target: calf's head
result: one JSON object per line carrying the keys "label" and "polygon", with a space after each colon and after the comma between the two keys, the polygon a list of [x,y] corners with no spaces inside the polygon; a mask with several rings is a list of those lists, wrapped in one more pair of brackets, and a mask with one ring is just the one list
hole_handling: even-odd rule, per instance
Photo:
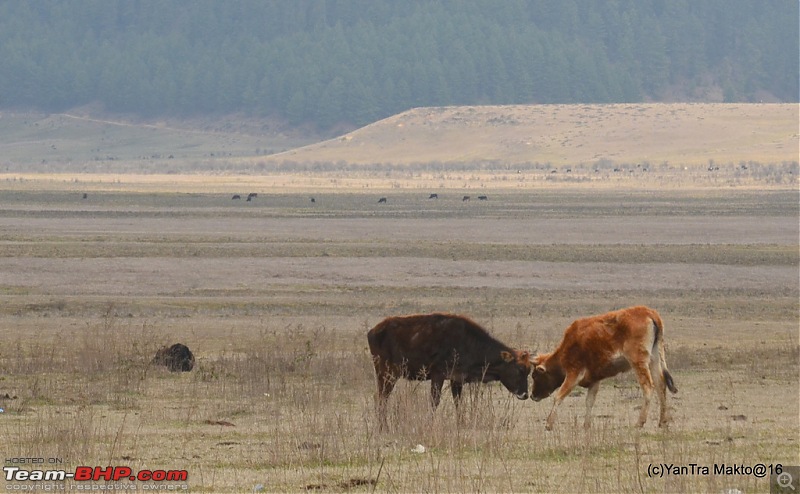
{"label": "calf's head", "polygon": [[542,354],[535,357],[532,362],[534,367],[532,374],[532,380],[531,399],[537,401],[546,398],[562,384],[564,380],[564,374],[561,370],[554,367],[549,369],[547,367],[547,361],[550,354]]}
{"label": "calf's head", "polygon": [[528,398],[528,377],[531,371],[532,365],[529,352],[523,351],[511,350],[511,351],[501,351],[501,361],[496,370],[497,375],[502,384],[520,400],[524,400]]}

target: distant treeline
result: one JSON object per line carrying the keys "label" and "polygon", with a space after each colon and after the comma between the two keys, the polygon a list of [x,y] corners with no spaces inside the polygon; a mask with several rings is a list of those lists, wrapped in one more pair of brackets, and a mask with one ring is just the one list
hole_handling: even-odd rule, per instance
{"label": "distant treeline", "polygon": [[477,0],[473,1],[385,0],[146,0],[0,0],[0,107],[56,111],[96,102],[109,111],[133,113],[147,117],[165,115],[182,116],[244,112],[257,116],[280,116],[295,124],[311,122],[323,128],[342,122],[359,125],[414,107],[447,105],[695,100],[756,101],[765,97],[798,102],[798,2],[794,0]]}

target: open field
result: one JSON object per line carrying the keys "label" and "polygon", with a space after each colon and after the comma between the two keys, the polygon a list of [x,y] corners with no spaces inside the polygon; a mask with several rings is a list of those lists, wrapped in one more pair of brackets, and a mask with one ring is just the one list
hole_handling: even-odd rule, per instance
{"label": "open field", "polygon": [[[798,158],[800,105],[794,104],[675,104],[555,105],[525,105],[415,108],[342,135],[351,128],[333,129],[326,134],[291,128],[278,122],[231,116],[217,119],[149,122],[126,120],[123,116],[95,115],[79,109],[70,113],[48,115],[2,112],[0,120],[0,180],[17,180],[29,174],[51,174],[55,181],[74,180],[95,188],[95,180],[125,180],[125,174],[159,174],[175,176],[197,173],[214,174],[217,186],[258,183],[286,189],[327,190],[358,188],[520,189],[548,187],[575,187],[654,188],[721,187],[786,188],[800,185]],[[154,181],[169,184],[162,176]]]}
{"label": "open field", "polygon": [[797,104],[657,104],[460,106],[413,109],[377,122],[340,137],[267,157],[268,161],[285,161],[301,163],[400,164],[429,163],[482,163],[486,166],[501,164],[545,164],[563,172],[567,166],[585,165],[592,168],[609,163],[628,168],[645,163],[651,167],[665,163],[677,166],[748,162],[775,163],[798,161],[798,120],[800,109]]}
{"label": "open field", "polygon": [[118,116],[94,114],[79,109],[70,113],[46,114],[23,112],[0,112],[0,170],[48,172],[55,171],[87,172],[108,170],[171,173],[188,168],[207,169],[212,162],[243,156],[251,157],[283,151],[314,142],[317,136],[304,136],[275,122],[248,119],[240,115],[204,120],[197,119],[144,121]]}
{"label": "open field", "polygon": [[[650,478],[649,464],[702,465],[800,464],[800,306],[798,196],[795,188],[746,189],[532,188],[483,187],[488,200],[462,201],[464,188],[383,187],[285,188],[253,178],[209,177],[95,178],[19,178],[0,180],[0,408],[0,451],[4,458],[60,458],[66,469],[89,465],[189,471],[186,484],[192,492],[431,492],[435,491],[538,492],[769,492],[768,480],[749,475],[689,475]],[[464,414],[460,421],[448,396],[432,416],[427,409],[428,384],[400,383],[391,399],[391,431],[378,433],[373,408],[374,377],[364,333],[386,315],[445,310],[469,315],[508,344],[537,351],[550,350],[572,319],[638,303],[658,309],[664,319],[668,362],[680,393],[669,397],[673,420],[668,430],[657,429],[655,409],[644,429],[634,428],[641,392],[630,374],[602,384],[591,431],[582,430],[583,390],[563,402],[555,432],[543,431],[551,402],[519,402],[499,385],[474,386],[465,393]],[[198,362],[192,373],[177,375],[149,365],[157,347],[182,341],[194,351]],[[252,202],[231,201],[230,193],[260,192]]]}

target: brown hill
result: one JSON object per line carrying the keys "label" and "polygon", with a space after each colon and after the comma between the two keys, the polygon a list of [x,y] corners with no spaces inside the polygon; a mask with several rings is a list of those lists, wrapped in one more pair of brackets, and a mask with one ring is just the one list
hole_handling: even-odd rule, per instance
{"label": "brown hill", "polygon": [[615,163],[635,163],[706,164],[711,160],[721,163],[747,161],[770,163],[798,160],[798,104],[650,104],[574,105],[525,105],[416,108],[382,120],[337,138],[258,159],[271,162],[372,164],[377,163],[407,164],[418,163],[474,163],[478,162],[575,164],[608,161]]}

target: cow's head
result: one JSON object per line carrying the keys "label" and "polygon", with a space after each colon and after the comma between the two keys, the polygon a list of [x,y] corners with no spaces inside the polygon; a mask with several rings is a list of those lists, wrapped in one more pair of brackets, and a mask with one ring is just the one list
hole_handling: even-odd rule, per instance
{"label": "cow's head", "polygon": [[497,367],[496,371],[499,379],[503,385],[519,399],[524,400],[528,398],[528,377],[531,371],[532,365],[529,352],[523,351],[511,350],[511,351],[501,351],[501,362]]}
{"label": "cow's head", "polygon": [[556,368],[548,369],[548,360],[551,354],[538,354],[532,361],[534,368],[532,374],[532,380],[531,399],[537,401],[546,398],[562,384],[564,379],[563,372]]}

